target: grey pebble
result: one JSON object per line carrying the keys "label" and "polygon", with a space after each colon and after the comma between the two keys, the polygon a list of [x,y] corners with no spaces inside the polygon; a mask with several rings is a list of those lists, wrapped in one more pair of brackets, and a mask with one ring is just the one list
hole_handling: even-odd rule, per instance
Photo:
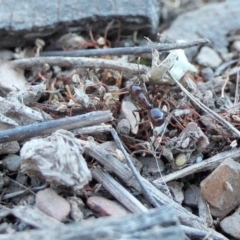
{"label": "grey pebble", "polygon": [[15,154],[10,154],[12,155],[9,155],[2,160],[4,164],[9,171],[18,171],[20,167],[21,163],[21,157]]}

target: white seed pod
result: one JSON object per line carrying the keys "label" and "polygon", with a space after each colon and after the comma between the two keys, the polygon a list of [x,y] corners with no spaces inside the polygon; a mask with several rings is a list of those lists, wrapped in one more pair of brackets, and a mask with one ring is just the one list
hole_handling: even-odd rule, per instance
{"label": "white seed pod", "polygon": [[175,161],[176,166],[181,167],[185,165],[187,161],[187,157],[185,153],[180,153],[176,156]]}

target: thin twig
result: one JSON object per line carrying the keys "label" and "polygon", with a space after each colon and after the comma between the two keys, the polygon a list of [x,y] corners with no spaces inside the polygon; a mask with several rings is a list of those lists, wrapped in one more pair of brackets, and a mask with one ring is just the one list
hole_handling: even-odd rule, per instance
{"label": "thin twig", "polygon": [[87,127],[71,130],[71,132],[75,135],[92,135],[106,132],[110,132],[110,131],[112,127],[111,125],[96,125],[94,126]]}
{"label": "thin twig", "polygon": [[133,213],[136,212],[145,212],[149,210],[137,199],[119,183],[109,174],[108,173],[103,171],[103,169],[99,166],[96,167],[92,169],[92,174],[95,179],[100,183],[101,183],[104,188],[109,192],[126,208]]}
{"label": "thin twig", "polygon": [[199,163],[196,163],[192,165],[185,168],[179,170],[167,175],[153,181],[154,186],[155,185],[158,185],[164,182],[167,182],[182,178],[197,172],[215,169],[219,164],[227,158],[239,158],[240,154],[240,149],[236,148],[238,149],[232,149],[229,151],[223,152],[218,154]]}
{"label": "thin twig", "polygon": [[134,166],[128,154],[123,146],[119,137],[116,131],[112,127],[111,132],[111,133],[118,147],[122,152],[124,155],[128,165],[134,175],[140,186],[142,190],[142,191],[146,197],[147,197],[151,204],[152,204],[159,207],[160,205],[156,200],[151,194],[148,190],[143,183],[141,179],[141,177]]}
{"label": "thin twig", "polygon": [[224,98],[224,94],[226,86],[229,81],[229,68],[226,72],[226,78],[221,90],[221,98]]}
{"label": "thin twig", "polygon": [[13,141],[22,141],[32,137],[47,135],[59,129],[71,130],[91,125],[94,125],[113,120],[111,111],[97,111],[77,116],[58,119],[29,125],[6,130],[0,131],[0,143],[3,143]]}
{"label": "thin twig", "polygon": [[[138,55],[144,53],[151,53],[151,48],[147,47],[128,47],[120,48],[98,49],[79,50],[67,51],[49,51],[43,52],[42,51],[41,56],[47,57],[52,56],[63,56],[82,57],[93,56],[114,55],[131,55],[129,54]],[[155,49],[161,52],[168,51],[176,49],[183,49],[192,47],[197,46],[209,44],[211,42],[207,39],[204,38],[193,41],[184,43],[160,44],[154,45]]]}
{"label": "thin twig", "polygon": [[186,235],[190,237],[196,238],[205,240],[203,239],[222,240],[228,240],[222,234],[218,234],[217,232],[210,229],[207,230],[194,228],[182,225],[181,226],[181,227]]}
{"label": "thin twig", "polygon": [[236,105],[239,101],[239,95],[238,91],[240,90],[238,90],[239,84],[240,76],[239,72],[237,72],[236,83],[236,88],[235,92],[234,105]]}

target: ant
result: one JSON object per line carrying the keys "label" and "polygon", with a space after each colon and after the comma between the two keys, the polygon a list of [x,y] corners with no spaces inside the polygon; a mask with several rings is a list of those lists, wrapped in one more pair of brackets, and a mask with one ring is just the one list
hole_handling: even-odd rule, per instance
{"label": "ant", "polygon": [[148,99],[147,94],[140,86],[136,85],[131,85],[129,89],[130,94],[133,100],[135,100],[142,108],[147,110],[148,111],[148,115],[150,119],[153,126],[160,126],[164,123],[165,117],[164,113],[158,108],[154,108],[152,104],[150,103]]}

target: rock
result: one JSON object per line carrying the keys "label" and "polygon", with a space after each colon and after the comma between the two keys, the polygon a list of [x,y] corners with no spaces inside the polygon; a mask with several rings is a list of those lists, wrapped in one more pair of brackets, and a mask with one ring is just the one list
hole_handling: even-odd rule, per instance
{"label": "rock", "polygon": [[83,211],[82,213],[81,209],[84,205],[83,200],[75,196],[71,196],[73,197],[68,197],[67,200],[69,203],[71,207],[70,216],[74,221],[74,222],[78,222],[82,220],[83,218]]}
{"label": "rock", "polygon": [[[46,0],[38,1],[30,1],[27,3],[23,1],[14,2],[10,1],[0,0],[0,48],[14,47],[24,45],[30,42],[34,42],[36,38],[51,38],[59,36],[65,33],[72,32],[85,33],[88,37],[88,32],[91,28],[94,32],[94,35],[99,34],[104,35],[105,27],[114,19],[120,21],[121,30],[121,34],[131,34],[135,31],[145,32],[145,34],[152,33],[156,34],[160,15],[160,1],[156,0],[142,0],[129,2],[128,0],[116,1],[103,0],[101,1],[92,1],[78,0],[77,2],[73,0],[67,1],[60,1],[56,0],[50,1]],[[114,21],[109,32],[116,37],[119,26],[118,21]]]}
{"label": "rock", "polygon": [[16,153],[20,150],[20,146],[18,142],[16,141],[11,141],[13,142],[8,142],[0,144],[0,154],[5,154]]}
{"label": "rock", "polygon": [[[234,32],[239,29],[240,16],[239,12],[240,6],[240,0],[228,0],[221,3],[208,4],[196,10],[190,11],[186,13],[181,15],[176,19],[168,30],[162,35],[167,35],[169,38],[177,40],[181,39],[186,40],[195,40],[199,38],[199,36],[207,38],[211,41],[211,46],[216,50],[223,52],[228,52],[227,48],[228,46],[228,40],[227,38],[229,33]],[[191,48],[186,51],[191,57],[196,53],[198,48],[197,47]]]}
{"label": "rock", "polygon": [[2,160],[4,164],[9,171],[16,171],[20,168],[21,162],[21,157],[15,154],[10,154],[12,155],[9,155]]}
{"label": "rock", "polygon": [[201,70],[201,74],[205,81],[211,81],[214,77],[214,73],[212,69],[213,68],[207,67]]}
{"label": "rock", "polygon": [[60,221],[63,221],[68,215],[70,211],[70,205],[65,199],[60,196],[50,188],[47,188],[47,189],[40,191],[36,194],[36,207],[48,215]]}
{"label": "rock", "polygon": [[91,196],[93,197],[89,197],[87,201],[88,206],[94,211],[98,212],[99,213],[103,216],[123,216],[129,213],[130,212],[121,205],[118,202],[109,200],[103,197],[97,196]]}
{"label": "rock", "polygon": [[240,206],[233,214],[223,219],[220,223],[220,225],[223,231],[228,234],[237,239],[240,239],[240,227],[239,229],[240,223]]}
{"label": "rock", "polygon": [[240,183],[240,164],[232,159],[228,158],[223,162],[205,179],[201,183],[201,193],[204,198],[210,205],[211,212],[213,216],[218,217],[224,217],[240,204],[240,193],[239,189]]}
{"label": "rock", "polygon": [[200,188],[195,185],[190,185],[186,190],[184,193],[184,203],[188,206],[193,207],[197,207],[198,205],[200,194]]}
{"label": "rock", "polygon": [[162,160],[160,159],[155,160],[154,157],[146,157],[140,156],[139,155],[138,160],[142,163],[143,167],[141,172],[142,176],[143,176],[149,180],[154,180],[160,177],[160,172],[163,172],[164,170],[164,164]]}
{"label": "rock", "polygon": [[13,59],[14,55],[15,54],[11,51],[6,49],[2,49],[1,51],[0,49],[0,60],[6,61],[11,60]]}
{"label": "rock", "polygon": [[240,52],[240,40],[236,40],[238,41],[234,41],[232,45],[233,50],[234,49],[238,52]]}
{"label": "rock", "polygon": [[175,201],[180,204],[182,204],[182,203],[184,199],[184,195],[182,189],[184,184],[181,182],[175,181],[173,181],[167,184],[168,188],[169,186],[170,191],[172,194],[172,196],[174,200]]}
{"label": "rock", "polygon": [[222,60],[216,52],[212,49],[206,46],[205,46],[203,47],[202,47],[196,59],[196,60],[199,64],[204,66],[206,67],[217,68],[222,62]]}
{"label": "rock", "polygon": [[201,218],[204,223],[204,225],[208,227],[212,227],[213,225],[213,220],[209,207],[209,205],[204,198],[200,195],[199,197],[198,206],[198,212],[199,218]]}
{"label": "rock", "polygon": [[[27,81],[24,75],[24,71],[20,69],[17,69],[11,66],[10,62],[1,62],[0,65],[0,92],[1,96],[5,97],[9,92],[16,91],[16,89],[21,90],[26,90],[27,86]],[[7,82],[6,80],[7,78]]]}

